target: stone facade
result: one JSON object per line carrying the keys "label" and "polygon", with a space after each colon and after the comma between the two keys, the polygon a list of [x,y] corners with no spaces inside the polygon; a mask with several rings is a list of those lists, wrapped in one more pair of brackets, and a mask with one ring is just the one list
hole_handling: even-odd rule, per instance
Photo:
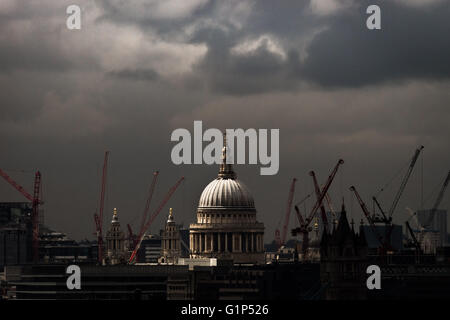
{"label": "stone facade", "polygon": [[197,222],[190,225],[190,246],[191,258],[208,258],[231,259],[236,263],[264,263],[264,224],[257,221],[253,198],[245,185],[237,179],[232,167],[226,160],[227,150],[225,141],[222,153],[222,162],[219,172],[218,177],[214,180],[203,190],[197,211]]}
{"label": "stone facade", "polygon": [[172,263],[176,264],[178,261],[178,259],[181,255],[181,245],[179,228],[176,224],[173,217],[173,210],[174,209],[170,208],[169,215],[165,228],[161,233],[161,256],[159,260],[160,263]]}
{"label": "stone facade", "polygon": [[116,208],[114,208],[114,212],[113,217],[110,228],[107,232],[106,237],[106,255],[105,260],[106,264],[110,264],[113,265],[126,262],[126,258],[125,239],[125,234],[121,230]]}

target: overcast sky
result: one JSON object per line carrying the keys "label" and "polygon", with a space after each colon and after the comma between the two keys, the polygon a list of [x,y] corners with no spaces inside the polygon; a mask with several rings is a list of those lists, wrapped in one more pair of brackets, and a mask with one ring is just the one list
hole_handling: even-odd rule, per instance
{"label": "overcast sky", "polygon": [[[104,227],[109,227],[113,207],[117,207],[121,224],[131,223],[137,230],[153,169],[161,172],[152,208],[156,206],[170,186],[182,175],[186,180],[150,229],[154,233],[161,228],[172,205],[176,221],[187,225],[195,220],[196,207],[202,190],[217,175],[218,165],[172,165],[170,134],[175,128],[186,128],[193,132],[193,120],[202,120],[204,128],[280,128],[280,170],[276,176],[259,176],[259,165],[235,166],[237,174],[254,195],[259,220],[266,225],[265,241],[269,243],[285,211],[291,177],[299,178],[294,202],[313,190],[309,171],[314,169],[322,184],[338,159],[343,158],[345,162],[330,191],[335,207],[339,207],[343,196],[350,216],[359,222],[362,212],[347,187],[355,184],[371,209],[371,196],[393,179],[379,198],[385,207],[389,207],[415,149],[421,144],[425,147],[394,217],[395,222],[405,224],[407,206],[415,210],[421,207],[421,174],[423,170],[425,208],[431,206],[450,167],[450,7],[447,0],[306,0],[284,1],[262,0],[132,0],[0,0],[0,166],[26,188],[32,190],[33,170],[42,171],[45,221],[47,225],[76,239],[93,238],[94,227],[93,214],[98,206],[101,168],[104,150],[111,150]],[[379,4],[382,11],[382,30],[371,31],[366,28],[366,8],[371,4]],[[82,30],[67,30],[66,7],[75,3],[82,8]],[[4,181],[0,181],[0,201],[23,201],[23,197]],[[450,196],[448,191],[440,208],[448,209]],[[292,214],[290,227],[295,227],[295,218]]]}

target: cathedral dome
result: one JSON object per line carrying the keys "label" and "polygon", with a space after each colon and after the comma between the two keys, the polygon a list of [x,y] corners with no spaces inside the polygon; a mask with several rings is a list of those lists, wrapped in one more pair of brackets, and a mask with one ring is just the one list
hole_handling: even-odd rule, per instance
{"label": "cathedral dome", "polygon": [[253,198],[246,186],[238,180],[231,164],[227,163],[227,147],[225,134],[222,152],[222,161],[217,178],[210,182],[205,188],[201,194],[197,210],[197,222],[190,224],[190,258],[214,258],[232,260],[236,263],[264,263],[264,224],[257,221],[256,216],[256,211]]}
{"label": "cathedral dome", "polygon": [[220,209],[224,208],[241,209],[253,211],[255,208],[253,198],[248,189],[240,180],[236,179],[236,175],[231,164],[227,164],[227,154],[226,137],[222,151],[222,161],[219,172],[218,177],[207,185],[200,197],[198,209],[200,210],[205,209]]}
{"label": "cathedral dome", "polygon": [[254,209],[254,200],[247,187],[240,181],[234,178],[224,178],[218,177],[206,186],[201,195],[198,208],[205,208],[226,207]]}

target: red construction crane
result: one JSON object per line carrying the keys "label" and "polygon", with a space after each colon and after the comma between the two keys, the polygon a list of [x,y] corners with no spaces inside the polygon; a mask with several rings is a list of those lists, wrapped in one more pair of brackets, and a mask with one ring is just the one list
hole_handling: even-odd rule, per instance
{"label": "red construction crane", "polygon": [[144,227],[147,220],[148,214],[149,209],[154,191],[159,173],[159,171],[155,171],[153,174],[153,179],[149,190],[149,194],[146,203],[146,205],[143,212],[139,233],[141,233]]}
{"label": "red construction crane", "polygon": [[[296,236],[297,234],[301,233],[303,237],[303,246],[302,244],[303,251],[305,251],[309,242],[309,234],[310,230],[309,225],[313,219],[313,218],[321,204],[326,195],[331,184],[332,183],[340,165],[344,163],[344,162],[341,158],[334,168],[322,190],[316,202],[309,215],[300,225],[298,228],[292,229],[292,235]],[[298,206],[295,208],[298,213]],[[302,216],[298,214],[297,217]]]}
{"label": "red construction crane", "polygon": [[[326,214],[325,208],[322,200],[320,207],[321,209],[321,216],[324,229],[324,232],[328,232],[328,220]],[[315,174],[314,171],[311,171],[310,174],[312,176],[314,184],[316,196],[318,200],[319,199],[321,194],[321,191]],[[325,198],[326,196],[328,194],[325,194]]]}
{"label": "red construction crane", "polygon": [[24,188],[14,181],[10,176],[0,169],[0,175],[11,185],[23,195],[30,201],[32,202],[32,238],[33,260],[36,264],[39,259],[39,205],[44,203],[40,199],[41,175],[40,171],[36,171],[35,176],[33,192],[33,196],[27,192]]}
{"label": "red construction crane", "polygon": [[296,214],[299,224],[300,225],[304,224],[304,220],[299,210],[298,206],[300,205],[308,199],[313,194],[308,194],[308,195],[294,205],[296,213]]}
{"label": "red construction crane", "polygon": [[107,170],[108,159],[109,155],[109,151],[106,151],[104,157],[101,186],[100,207],[99,214],[95,213],[94,216],[98,246],[98,262],[101,264],[103,260],[103,244],[102,227],[103,221],[104,201],[106,188]]}
{"label": "red construction crane", "polygon": [[169,190],[165,197],[158,207],[153,213],[142,229],[138,236],[138,242],[131,255],[128,263],[130,264],[134,262],[136,257],[136,255],[139,249],[146,231],[150,226],[154,220],[169,200],[178,187],[184,179],[184,177],[181,177],[174,186],[170,189]]}
{"label": "red construction crane", "polygon": [[280,245],[285,245],[288,227],[289,222],[290,218],[290,213],[292,209],[292,203],[295,190],[295,184],[297,180],[296,178],[293,178],[290,188],[288,197],[286,210],[285,219],[282,232]]}

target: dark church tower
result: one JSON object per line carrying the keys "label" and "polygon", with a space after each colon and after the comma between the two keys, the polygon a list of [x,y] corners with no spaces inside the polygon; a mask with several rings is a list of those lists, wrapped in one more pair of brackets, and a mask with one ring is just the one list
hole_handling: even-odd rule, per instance
{"label": "dark church tower", "polygon": [[346,215],[345,206],[343,205],[342,210],[338,224],[333,230],[331,234],[323,233],[321,244],[321,280],[322,284],[326,289],[324,298],[328,300],[357,300],[366,298],[367,290],[366,284],[367,252],[367,243],[362,228],[359,235],[354,232],[354,222],[350,228]]}

